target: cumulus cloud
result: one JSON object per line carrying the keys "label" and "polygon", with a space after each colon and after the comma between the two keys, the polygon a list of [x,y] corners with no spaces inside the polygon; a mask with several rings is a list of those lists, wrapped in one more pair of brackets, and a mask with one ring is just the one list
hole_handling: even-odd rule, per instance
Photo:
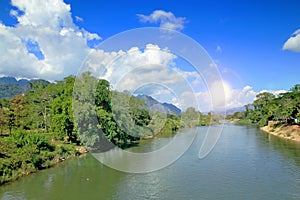
{"label": "cumulus cloud", "polygon": [[199,110],[204,112],[213,111],[220,111],[229,109],[233,108],[242,107],[245,105],[250,104],[256,99],[256,95],[260,93],[267,92],[274,94],[276,96],[283,93],[288,92],[284,90],[267,90],[255,91],[251,86],[247,85],[242,88],[233,88],[225,82],[221,81],[222,82],[217,82],[212,84],[206,91],[200,91],[195,93],[197,100],[199,103]]}
{"label": "cumulus cloud", "polygon": [[295,31],[292,35],[284,44],[282,48],[284,50],[289,50],[291,51],[300,52],[300,29],[299,29]]}
{"label": "cumulus cloud", "polygon": [[147,44],[144,48],[132,47],[126,51],[110,52],[106,52],[102,50],[93,50],[86,62],[86,68],[91,71],[100,78],[104,78],[112,83],[113,89],[120,91],[128,91],[134,94],[147,94],[163,102],[167,102],[172,103],[184,110],[188,107],[193,106],[203,112],[214,111],[218,111],[232,108],[241,107],[254,101],[257,94],[267,91],[276,94],[286,92],[283,90],[274,91],[268,90],[258,91],[254,91],[252,87],[248,85],[241,88],[234,88],[229,84],[212,76],[209,82],[203,77],[196,71],[186,71],[179,67],[177,62],[179,58],[166,48],[161,48],[157,45],[151,44]]}
{"label": "cumulus cloud", "polygon": [[146,23],[146,22],[153,23],[159,23],[161,28],[164,28],[173,30],[180,31],[184,29],[184,24],[187,22],[185,18],[183,17],[175,17],[175,16],[172,12],[168,12],[161,10],[154,10],[150,15],[138,14],[136,15],[139,17],[140,21]]}
{"label": "cumulus cloud", "polygon": [[263,90],[258,93],[261,93],[266,92],[271,93],[277,97],[281,94],[288,92],[285,90]]}
{"label": "cumulus cloud", "polygon": [[[52,80],[56,80],[68,75],[76,73],[82,61],[91,50],[86,43],[91,40],[98,40],[101,38],[97,34],[91,33],[75,25],[72,18],[70,10],[70,5],[64,3],[63,0],[47,0],[43,1],[35,0],[30,1],[16,0],[12,0],[11,3],[15,8],[11,10],[10,15],[16,18],[18,23],[13,27],[0,24],[0,74],[14,76],[21,76],[30,78],[37,77]],[[41,56],[37,55],[38,52]],[[36,49],[32,49],[34,46]]]}
{"label": "cumulus cloud", "polygon": [[190,100],[181,100],[186,97],[181,95],[185,92],[189,92],[193,93],[193,81],[201,79],[200,75],[196,72],[190,71],[185,71],[179,68],[176,64],[177,55],[175,55],[166,48],[161,48],[157,45],[151,44],[146,44],[144,48],[132,47],[126,51],[122,50],[115,52],[106,52],[102,50],[94,50],[89,56],[84,64],[84,71],[90,71],[97,77],[106,79],[112,84],[112,88],[119,91],[128,91],[134,94],[147,94],[163,102],[174,103],[174,99],[176,99],[176,105],[182,108],[185,108],[193,104],[189,104]]}

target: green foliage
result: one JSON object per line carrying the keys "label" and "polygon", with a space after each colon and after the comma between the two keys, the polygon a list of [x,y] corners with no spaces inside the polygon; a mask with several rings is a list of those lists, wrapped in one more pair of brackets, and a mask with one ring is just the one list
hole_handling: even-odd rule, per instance
{"label": "green foliage", "polygon": [[0,136],[3,132],[4,126],[8,123],[8,119],[9,109],[4,107],[0,107]]}
{"label": "green foliage", "polygon": [[73,97],[73,106],[74,126],[80,140],[85,146],[89,147],[93,147],[95,143],[99,142],[101,132],[98,125],[96,112],[95,97],[95,93],[97,85],[97,79],[92,76],[90,72],[86,72],[77,78],[74,84]]}
{"label": "green foliage", "polygon": [[252,124],[251,120],[249,119],[238,119],[240,120],[236,121],[236,124],[241,125],[248,125]]}
{"label": "green foliage", "polygon": [[13,143],[15,144],[17,148],[22,148],[25,146],[32,146],[32,145],[36,146],[36,149],[41,150],[47,150],[52,151],[54,150],[54,146],[49,143],[49,142],[43,134],[37,133],[25,133],[21,131],[20,131],[13,133],[9,138],[11,141],[8,142]]}
{"label": "green foliage", "polygon": [[186,111],[181,113],[181,122],[183,123],[181,123],[183,127],[193,127],[199,124],[200,112],[196,111],[195,108],[192,107],[188,107]]}
{"label": "green foliage", "polygon": [[46,134],[44,133],[19,131],[13,133],[7,137],[0,137],[0,184],[5,182],[19,178],[19,177],[33,172],[37,170],[43,169],[49,167],[53,165],[61,159],[64,158],[75,155],[76,151],[73,145],[69,144],[66,144],[62,141],[50,142],[53,141],[53,135]]}
{"label": "green foliage", "polygon": [[180,121],[177,119],[170,117],[169,116],[166,120],[166,121],[163,127],[160,132],[162,134],[174,135],[179,130],[180,126]]}
{"label": "green foliage", "polygon": [[95,103],[97,107],[102,107],[104,110],[109,111],[111,110],[111,99],[110,84],[109,82],[103,79],[99,79],[97,84],[95,94]]}
{"label": "green foliage", "polygon": [[278,121],[284,123],[290,124],[295,122],[295,119],[300,120],[300,84],[296,84],[290,91],[279,95],[280,96],[276,97],[272,94],[267,92],[261,93],[256,96],[256,99],[251,106],[251,104],[246,105],[246,111],[237,113],[229,117],[236,119],[247,121],[247,120],[251,122],[260,126],[264,126],[268,124],[268,121]]}
{"label": "green foliage", "polygon": [[59,88],[59,91],[56,97],[51,103],[51,114],[52,116],[51,131],[57,133],[60,138],[61,137],[68,136],[69,139],[77,140],[74,134],[74,124],[72,108],[72,93],[75,80],[75,78],[71,76],[66,78],[65,77],[64,81],[58,83],[57,87]]}
{"label": "green foliage", "polygon": [[[72,99],[72,94],[74,77],[69,77],[56,84],[49,84],[48,82],[40,81],[32,82],[31,89],[24,95],[18,95],[8,100],[4,99],[0,100],[0,127],[1,131],[0,138],[0,184],[7,181],[12,180],[40,169],[46,168],[54,164],[63,158],[76,154],[75,148],[72,144],[66,143],[64,136],[71,136],[73,132]],[[48,130],[50,127],[54,134],[50,134]],[[57,140],[57,134],[59,134],[61,140]]]}
{"label": "green foliage", "polygon": [[61,160],[77,153],[73,144],[75,143],[79,144],[79,141],[87,147],[96,148],[107,143],[116,145],[120,147],[129,146],[134,143],[143,138],[165,135],[172,136],[181,128],[192,127],[199,125],[209,125],[212,120],[212,115],[204,115],[197,111],[193,108],[189,108],[179,116],[149,111],[144,101],[126,93],[111,90],[110,82],[104,80],[95,78],[90,72],[85,72],[76,78],[72,76],[67,77],[63,80],[55,83],[50,83],[42,81],[31,82],[29,90],[23,95],[17,95],[10,99],[0,99],[0,183],[12,180],[26,174],[48,167]]}

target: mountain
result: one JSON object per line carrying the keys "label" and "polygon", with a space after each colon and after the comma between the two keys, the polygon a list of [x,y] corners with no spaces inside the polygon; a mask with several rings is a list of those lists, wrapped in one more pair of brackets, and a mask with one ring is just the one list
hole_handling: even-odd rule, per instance
{"label": "mountain", "polygon": [[13,84],[18,84],[18,81],[13,77],[1,77],[0,79],[0,83],[1,85],[6,84],[4,85]]}
{"label": "mountain", "polygon": [[169,103],[163,103],[163,106],[168,108],[172,111],[175,112],[176,115],[180,115],[181,111],[181,109],[180,109],[174,105]]}
{"label": "mountain", "polygon": [[170,114],[174,114],[179,115],[181,111],[181,110],[174,105],[173,104],[165,103],[161,103],[153,98],[153,97],[146,95],[139,95],[136,97],[142,100],[146,103],[146,108],[151,110],[152,111],[157,111],[163,113]]}
{"label": "mountain", "polygon": [[243,107],[239,107],[231,108],[226,110],[226,114],[234,114],[236,112],[240,112],[245,111],[245,107],[241,106]]}
{"label": "mountain", "polygon": [[9,85],[13,84],[14,85],[25,86],[29,84],[31,82],[35,80],[34,78],[33,80],[21,79],[17,80],[16,78],[12,77],[1,77],[0,80],[0,84],[3,85]]}
{"label": "mountain", "polygon": [[22,86],[23,87],[29,85],[32,81],[25,79],[22,79],[18,80],[18,85]]}
{"label": "mountain", "polygon": [[30,89],[30,83],[40,83],[49,84],[50,82],[40,79],[33,79],[29,80],[25,79],[21,79],[17,80],[16,78],[12,77],[1,77],[0,80],[0,99],[5,98],[9,99],[19,94],[25,93],[26,91]]}
{"label": "mountain", "polygon": [[242,107],[238,107],[230,108],[226,109],[226,113],[224,110],[219,110],[213,111],[214,114],[221,115],[226,115],[224,114],[228,115],[235,114],[233,113],[238,112],[245,111],[245,107],[241,106]]}

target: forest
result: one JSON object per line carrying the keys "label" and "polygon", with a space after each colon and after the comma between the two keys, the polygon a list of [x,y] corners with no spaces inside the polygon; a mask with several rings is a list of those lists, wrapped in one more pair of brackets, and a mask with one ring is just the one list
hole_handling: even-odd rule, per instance
{"label": "forest", "polygon": [[253,103],[245,105],[245,111],[237,112],[232,115],[227,116],[228,119],[237,119],[239,124],[255,124],[261,127],[268,125],[268,122],[271,121],[282,124],[290,125],[295,124],[299,124],[300,116],[300,84],[295,84],[289,91],[285,93],[279,94],[277,97],[273,94],[268,92],[264,92],[257,95]]}
{"label": "forest", "polygon": [[117,146],[123,148],[138,143],[140,139],[159,136],[172,136],[182,129],[202,125],[209,125],[213,120],[212,115],[204,115],[192,107],[179,114],[165,114],[161,112],[154,112],[145,108],[145,102],[129,94],[112,90],[110,83],[105,80],[95,78],[87,71],[78,77],[70,76],[54,83],[40,81],[31,83],[25,94],[20,94],[10,98],[1,98],[0,103],[0,184],[16,179],[24,175],[52,166],[56,163],[80,154],[78,148],[83,145],[88,150],[103,150]]}

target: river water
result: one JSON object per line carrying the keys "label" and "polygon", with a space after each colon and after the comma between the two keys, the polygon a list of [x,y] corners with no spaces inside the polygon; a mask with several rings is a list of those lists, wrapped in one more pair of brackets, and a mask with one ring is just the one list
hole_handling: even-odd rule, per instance
{"label": "river water", "polygon": [[[54,167],[23,178],[17,181],[0,187],[0,199],[39,199],[43,200],[80,199],[120,199],[124,200],[143,199],[242,199],[300,199],[300,145],[271,136],[254,127],[228,125],[224,126],[222,134],[217,144],[210,154],[202,159],[198,158],[199,149],[203,140],[206,127],[201,127],[195,141],[183,156],[170,166],[154,172],[141,174],[126,173],[117,171],[101,164],[91,155],[81,158],[74,158]],[[164,142],[168,142],[171,138],[160,138],[150,140],[135,148],[135,152],[144,148],[148,149]]]}

